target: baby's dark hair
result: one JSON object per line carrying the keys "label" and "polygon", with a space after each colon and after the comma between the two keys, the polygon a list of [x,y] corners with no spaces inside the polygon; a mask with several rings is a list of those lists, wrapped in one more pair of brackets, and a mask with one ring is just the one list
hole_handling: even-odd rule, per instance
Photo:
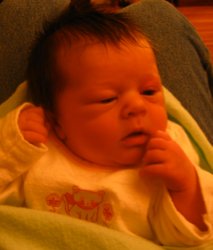
{"label": "baby's dark hair", "polygon": [[105,44],[110,43],[118,47],[121,42],[130,41],[138,43],[137,42],[136,36],[139,32],[137,27],[124,14],[118,13],[110,13],[100,9],[96,9],[91,5],[89,0],[72,0],[68,8],[63,13],[50,23],[44,25],[43,31],[35,42],[35,45],[32,50],[29,60],[27,75],[30,95],[34,104],[42,107],[47,111],[54,112],[55,95],[64,87],[57,70],[57,52],[65,43],[72,47],[72,42],[82,39],[91,39]]}

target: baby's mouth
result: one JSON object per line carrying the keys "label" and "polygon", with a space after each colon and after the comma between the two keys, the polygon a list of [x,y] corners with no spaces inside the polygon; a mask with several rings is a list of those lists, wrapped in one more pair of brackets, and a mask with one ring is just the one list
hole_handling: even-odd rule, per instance
{"label": "baby's mouth", "polygon": [[130,133],[122,139],[122,143],[126,146],[130,147],[133,146],[142,146],[146,144],[148,140],[149,137],[148,134],[140,130],[141,131],[134,131]]}
{"label": "baby's mouth", "polygon": [[131,133],[126,137],[133,137],[142,135],[144,133],[141,131],[136,131]]}

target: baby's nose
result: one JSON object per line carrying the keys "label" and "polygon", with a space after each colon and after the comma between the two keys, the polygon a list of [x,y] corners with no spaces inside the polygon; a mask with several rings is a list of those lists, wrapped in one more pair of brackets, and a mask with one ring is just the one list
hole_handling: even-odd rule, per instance
{"label": "baby's nose", "polygon": [[146,112],[146,107],[145,103],[143,99],[143,96],[139,93],[132,95],[131,96],[126,102],[123,108],[122,114],[125,119],[127,119],[136,116],[140,115],[144,115]]}

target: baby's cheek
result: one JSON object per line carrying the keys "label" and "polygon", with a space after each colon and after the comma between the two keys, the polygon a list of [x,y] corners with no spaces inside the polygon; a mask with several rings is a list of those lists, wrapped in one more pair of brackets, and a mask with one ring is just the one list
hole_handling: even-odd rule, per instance
{"label": "baby's cheek", "polygon": [[166,131],[168,123],[168,117],[166,111],[162,108],[161,112],[157,112],[156,116],[155,127],[156,132],[157,130]]}

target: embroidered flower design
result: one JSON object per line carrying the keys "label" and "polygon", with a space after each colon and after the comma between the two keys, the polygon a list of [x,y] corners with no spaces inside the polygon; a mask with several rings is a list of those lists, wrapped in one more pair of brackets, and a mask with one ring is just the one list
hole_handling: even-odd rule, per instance
{"label": "embroidered flower design", "polygon": [[57,210],[57,208],[59,208],[61,204],[62,201],[61,196],[55,193],[51,193],[53,194],[48,195],[46,198],[47,205],[51,207],[51,211],[54,212],[58,211]]}
{"label": "embroidered flower design", "polygon": [[103,215],[106,222],[111,221],[113,217],[113,210],[111,204],[107,203],[106,203],[104,204],[103,205]]}

